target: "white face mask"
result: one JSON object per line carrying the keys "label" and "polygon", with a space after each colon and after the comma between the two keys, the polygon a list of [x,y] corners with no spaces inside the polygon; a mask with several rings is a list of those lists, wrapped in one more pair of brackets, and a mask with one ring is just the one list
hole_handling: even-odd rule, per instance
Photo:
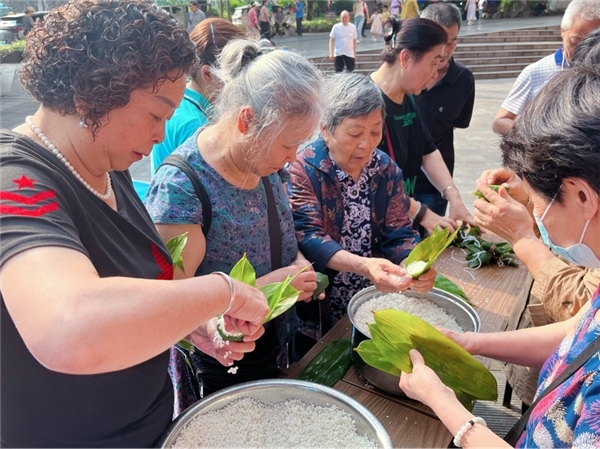
{"label": "white face mask", "polygon": [[578,243],[565,248],[554,244],[551,240],[547,231],[542,222],[556,197],[556,195],[546,208],[541,218],[534,214],[534,218],[540,232],[542,242],[550,248],[553,253],[566,259],[577,265],[584,266],[590,268],[600,268],[600,261],[596,256],[590,247],[582,243],[584,237],[588,227],[590,220],[587,220]]}

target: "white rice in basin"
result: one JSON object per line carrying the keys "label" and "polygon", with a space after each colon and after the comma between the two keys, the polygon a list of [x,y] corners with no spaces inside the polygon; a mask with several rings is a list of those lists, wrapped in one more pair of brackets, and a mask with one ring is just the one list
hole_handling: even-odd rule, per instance
{"label": "white rice in basin", "polygon": [[281,448],[291,447],[304,448],[377,448],[377,444],[365,437],[358,435],[355,422],[349,414],[334,405],[325,407],[306,403],[296,398],[271,404],[265,404],[255,399],[247,397],[236,400],[223,408],[198,415],[183,429],[174,446],[176,448],[211,447],[223,447],[256,448],[260,447]]}
{"label": "white rice in basin", "polygon": [[371,336],[368,328],[368,324],[374,323],[374,319],[373,312],[388,309],[393,309],[402,311],[419,317],[433,326],[442,327],[451,331],[461,333],[465,331],[458,324],[454,316],[448,314],[445,309],[439,307],[432,302],[424,298],[413,297],[409,297],[400,293],[388,293],[372,298],[362,303],[357,309],[354,315],[354,321],[358,329],[370,338]]}

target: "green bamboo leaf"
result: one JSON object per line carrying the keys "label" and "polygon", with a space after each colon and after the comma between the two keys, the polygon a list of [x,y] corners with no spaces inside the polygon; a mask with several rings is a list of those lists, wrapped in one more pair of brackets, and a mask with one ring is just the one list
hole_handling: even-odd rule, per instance
{"label": "green bamboo leaf", "polygon": [[[485,197],[481,191],[477,190],[473,192],[473,195],[481,199],[483,199],[489,202]],[[503,186],[501,185],[488,185],[487,187],[494,191],[498,194],[499,188]],[[508,193],[510,189],[509,187],[504,186],[507,192]]]}
{"label": "green bamboo leaf", "polygon": [[173,265],[181,269],[181,271],[185,273],[183,263],[182,252],[187,242],[188,231],[178,236],[174,237],[167,241],[166,245],[169,252],[173,261]]}
{"label": "green bamboo leaf", "polygon": [[242,258],[234,265],[230,272],[230,277],[237,280],[254,287],[256,282],[256,273],[253,267],[246,257],[245,253]]}
{"label": "green bamboo leaf", "polygon": [[300,292],[291,285],[292,277],[288,276],[283,282],[274,283],[259,287],[259,289],[265,296],[269,305],[270,311],[263,323],[265,323],[275,318],[291,308],[298,299]]}
{"label": "green bamboo leaf", "polygon": [[397,366],[395,358],[406,357],[411,347],[418,350],[422,354],[427,366],[434,370],[445,385],[457,392],[463,392],[478,399],[497,400],[497,385],[494,376],[476,359],[460,346],[423,320],[415,316],[396,310],[383,310],[374,313],[376,326],[384,341],[388,342],[392,339],[403,341],[399,334],[404,334],[410,338],[411,344],[407,346],[402,345],[397,348],[398,354],[392,357],[388,354],[389,348],[376,339],[374,334],[373,339],[381,353],[390,362]]}
{"label": "green bamboo leaf", "polygon": [[474,305],[470,301],[467,296],[461,288],[455,283],[440,273],[437,273],[434,283],[434,287],[459,297],[472,306]]}
{"label": "green bamboo leaf", "polygon": [[367,364],[380,370],[396,376],[400,376],[401,370],[391,363],[381,354],[372,340],[363,340],[355,350]]}
{"label": "green bamboo leaf", "polygon": [[413,248],[406,260],[405,267],[408,273],[414,278],[418,278],[431,267],[447,246],[451,244],[461,228],[457,228],[451,235],[448,229],[438,230],[437,224],[431,235],[425,238]]}
{"label": "green bamboo leaf", "polygon": [[317,287],[313,292],[312,300],[316,300],[321,293],[326,289],[329,284],[329,277],[326,275],[322,273],[318,272],[316,272],[317,278]]}

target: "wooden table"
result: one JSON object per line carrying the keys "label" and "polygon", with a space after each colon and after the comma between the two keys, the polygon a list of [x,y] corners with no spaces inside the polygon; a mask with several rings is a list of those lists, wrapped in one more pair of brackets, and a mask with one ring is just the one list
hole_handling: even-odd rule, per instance
{"label": "wooden table", "polygon": [[[447,448],[451,442],[452,436],[431,410],[422,404],[404,397],[391,396],[373,387],[358,375],[352,366],[341,380],[334,385],[335,389],[349,395],[367,407],[380,421],[386,429],[396,447],[430,447]],[[527,272],[526,267],[499,267],[495,265],[486,266],[474,271],[464,271],[465,264],[458,263],[466,259],[461,251],[454,248],[448,248],[435,263],[437,271],[454,281],[463,289],[476,308],[481,320],[482,332],[503,331],[507,329],[509,318],[515,304],[524,291],[528,291]],[[298,362],[291,365],[284,376],[295,378],[306,365],[325,345],[339,338],[350,338],[352,326],[348,318],[344,317]],[[481,358],[481,361],[489,367],[489,360]]]}

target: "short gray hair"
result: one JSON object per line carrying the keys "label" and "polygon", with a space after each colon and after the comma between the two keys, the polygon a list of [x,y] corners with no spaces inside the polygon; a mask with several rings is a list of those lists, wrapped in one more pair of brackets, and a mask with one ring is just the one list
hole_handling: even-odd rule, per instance
{"label": "short gray hair", "polygon": [[600,2],[597,0],[572,0],[567,7],[563,16],[561,23],[561,28],[564,30],[568,30],[573,26],[573,22],[577,19],[582,19],[590,21],[600,20]]}
{"label": "short gray hair", "polygon": [[269,42],[246,39],[234,39],[224,47],[217,61],[217,67],[213,71],[222,83],[222,89],[215,102],[214,120],[228,119],[235,116],[243,106],[250,106],[255,113],[248,138],[255,139],[260,136],[277,134],[283,130],[287,124],[285,119],[290,116],[303,116],[314,119],[316,125],[322,117],[321,93],[322,75],[306,58],[292,51],[273,48]]}
{"label": "short gray hair", "polygon": [[383,118],[385,111],[385,105],[382,93],[375,83],[368,77],[357,74],[345,72],[332,75],[326,78],[323,86],[325,110],[323,120],[323,125],[332,133],[344,118],[352,118],[367,115],[375,111],[380,110]]}
{"label": "short gray hair", "polygon": [[460,30],[462,19],[461,11],[454,4],[448,3],[437,3],[427,6],[421,13],[420,17],[431,20],[447,28],[457,25],[459,30]]}

